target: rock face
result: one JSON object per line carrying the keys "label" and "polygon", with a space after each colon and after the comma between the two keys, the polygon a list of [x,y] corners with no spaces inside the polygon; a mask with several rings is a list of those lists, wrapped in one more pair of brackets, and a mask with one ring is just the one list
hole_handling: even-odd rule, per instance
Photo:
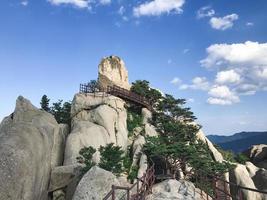
{"label": "rock face", "polygon": [[[229,176],[230,182],[234,183],[241,186],[250,188],[255,189],[257,189],[247,170],[245,165],[237,164],[236,168],[235,169],[230,171]],[[242,190],[242,194],[244,198],[244,199],[253,200],[251,199],[256,200],[261,199],[261,196],[260,198],[259,194],[245,190]],[[230,187],[231,191],[231,194],[237,198],[238,198],[238,192],[236,188],[237,187]]]}
{"label": "rock face", "polygon": [[223,160],[224,160],[222,155],[214,146],[204,134],[202,130],[201,130],[197,133],[196,137],[197,135],[197,138],[201,140],[207,144],[209,148],[212,153],[214,160],[218,162],[223,162]]}
{"label": "rock face", "polygon": [[[111,189],[112,185],[120,186],[120,182],[118,180],[115,175],[112,174],[112,173],[98,167],[94,166],[85,174],[79,183],[74,194],[73,199],[74,200],[102,200],[105,196]],[[117,192],[116,197],[118,197],[121,195]]]}
{"label": "rock face", "polygon": [[250,160],[254,164],[259,167],[267,169],[267,145],[263,144],[259,144],[261,145],[254,145],[246,151],[244,152]]}
{"label": "rock face", "polygon": [[129,90],[130,89],[130,85],[128,81],[128,72],[123,61],[119,57],[115,56],[111,56],[109,57],[103,58],[100,64],[99,63],[98,76],[98,81],[100,85],[101,88],[107,88],[108,85],[116,85]]}
{"label": "rock face", "polygon": [[[102,96],[101,92],[96,94],[76,94],[73,100],[71,112],[72,118],[72,129],[70,135],[68,136],[66,145],[64,165],[71,165],[77,163],[76,158],[79,154],[80,149],[86,146],[91,146],[97,149],[101,146],[105,146],[110,143],[113,143],[118,146],[121,146],[123,150],[127,150],[127,145],[128,133],[126,121],[127,117],[126,109],[124,107],[125,102],[119,98],[110,95],[106,96]],[[100,159],[96,153],[95,158],[96,162]]]}
{"label": "rock face", "polygon": [[53,116],[46,112],[38,109],[31,104],[28,100],[20,96],[17,100],[15,112],[4,119],[0,126],[0,199],[3,200],[44,200],[48,199],[48,187],[51,169],[58,165],[62,164],[63,151],[65,139],[67,132],[67,128],[63,125],[58,125]]}
{"label": "rock face", "polygon": [[152,194],[147,197],[146,200],[165,200],[169,199],[178,200],[198,200],[202,199],[198,193],[196,193],[196,189],[193,183],[186,181],[182,180],[178,181],[174,179],[169,179],[157,184],[153,186],[152,190]]}

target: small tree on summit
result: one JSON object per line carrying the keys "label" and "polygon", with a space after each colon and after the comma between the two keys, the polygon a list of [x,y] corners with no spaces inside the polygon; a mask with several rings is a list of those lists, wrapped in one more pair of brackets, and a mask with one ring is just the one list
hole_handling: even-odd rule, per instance
{"label": "small tree on summit", "polygon": [[41,99],[41,100],[40,104],[42,109],[45,111],[50,112],[49,101],[51,100],[46,96],[48,95],[43,95]]}

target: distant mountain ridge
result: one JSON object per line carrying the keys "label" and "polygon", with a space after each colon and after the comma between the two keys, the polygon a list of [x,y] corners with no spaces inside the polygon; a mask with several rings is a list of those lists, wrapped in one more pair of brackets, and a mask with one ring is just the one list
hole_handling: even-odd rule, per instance
{"label": "distant mountain ridge", "polygon": [[220,146],[222,149],[227,150],[231,150],[236,153],[241,152],[249,148],[250,146],[258,144],[267,144],[267,131],[263,132],[241,132],[230,136],[210,135],[207,136],[210,141]]}

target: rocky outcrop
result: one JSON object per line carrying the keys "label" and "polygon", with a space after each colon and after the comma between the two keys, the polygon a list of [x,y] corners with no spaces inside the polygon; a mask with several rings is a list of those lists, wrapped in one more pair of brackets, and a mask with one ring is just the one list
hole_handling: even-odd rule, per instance
{"label": "rocky outcrop", "polygon": [[[255,176],[257,172],[257,168],[254,167],[252,163],[248,163],[247,161],[246,165],[238,164],[236,166],[233,170],[230,170],[229,175],[229,181],[240,186],[254,189],[258,189],[255,184],[254,181],[255,181]],[[262,198],[262,196],[258,193],[246,190],[241,190],[243,198],[245,199],[252,200],[261,200]],[[234,196],[238,198],[238,191],[236,187],[235,186],[231,186],[230,188],[231,190],[231,194]]]}
{"label": "rocky outcrop", "polygon": [[[109,172],[96,166],[94,166],[85,174],[79,183],[74,194],[73,199],[74,200],[102,200],[105,196],[111,189],[112,185],[120,186],[121,185],[119,181],[116,177],[116,176]],[[116,199],[120,197],[120,192],[116,192]]]}
{"label": "rocky outcrop", "polygon": [[[126,121],[127,117],[126,109],[124,107],[125,102],[119,98],[110,95],[104,96],[100,93],[95,94],[76,94],[73,100],[71,112],[72,118],[72,129],[70,135],[68,136],[66,145],[64,165],[71,165],[77,163],[76,157],[78,156],[81,148],[91,146],[97,149],[101,146],[105,146],[110,143],[113,143],[118,146],[121,146],[123,150],[127,150],[127,144],[128,134]],[[98,162],[99,158],[97,152],[95,156],[95,161]]]}
{"label": "rocky outcrop", "polygon": [[153,186],[152,190],[152,194],[147,197],[146,200],[164,200],[168,199],[183,200],[187,199],[194,200],[198,200],[202,199],[200,195],[196,193],[196,189],[193,183],[183,180],[178,181],[174,179],[169,179],[157,184]]}
{"label": "rocky outcrop", "polygon": [[101,88],[107,88],[107,86],[109,86],[116,85],[126,89],[130,89],[130,85],[128,81],[128,72],[123,61],[119,57],[115,56],[111,56],[109,57],[103,58],[100,64],[99,63],[98,74],[98,81]]}
{"label": "rocky outcrop", "polygon": [[35,107],[26,99],[21,96],[17,99],[15,112],[4,119],[0,126],[0,200],[20,200],[24,199],[31,200],[46,200],[48,197],[48,188],[51,169],[62,164],[63,151],[65,138],[68,130],[66,126],[58,124],[52,115]]}
{"label": "rocky outcrop", "polygon": [[261,145],[254,145],[246,151],[244,153],[250,160],[254,164],[259,167],[267,169],[267,145],[263,144],[259,144]]}
{"label": "rocky outcrop", "polygon": [[152,115],[151,110],[150,112],[147,108],[143,108],[142,111],[143,122],[145,131],[145,134],[148,136],[157,136],[158,134],[154,126],[150,124],[150,120],[152,119]]}
{"label": "rocky outcrop", "polygon": [[198,139],[202,141],[208,145],[208,147],[212,154],[215,161],[219,162],[223,162],[223,160],[224,160],[222,155],[214,146],[205,135],[201,129],[196,135]]}

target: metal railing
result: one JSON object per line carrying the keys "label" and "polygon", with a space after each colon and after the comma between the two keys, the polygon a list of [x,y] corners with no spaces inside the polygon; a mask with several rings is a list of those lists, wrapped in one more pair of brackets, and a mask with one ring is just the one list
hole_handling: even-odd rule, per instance
{"label": "metal railing", "polygon": [[[145,197],[150,193],[152,193],[152,187],[154,183],[155,179],[154,172],[155,174],[154,168],[154,164],[152,164],[152,165],[141,178],[137,178],[136,182],[131,186],[129,187],[125,187],[112,185],[111,191],[102,199],[105,200],[110,200],[108,199],[115,200],[116,198],[116,194],[118,191],[119,190],[125,191],[125,194],[119,197],[119,199],[132,200],[145,200]],[[133,191],[137,190],[136,191],[136,192]]]}
{"label": "metal railing", "polygon": [[[102,88],[97,88],[93,90],[87,85],[89,84],[80,84],[80,93],[86,93],[84,94],[90,93],[103,92],[103,94],[108,94],[119,97],[123,99],[127,100],[145,107],[151,111],[152,111],[152,107],[151,104],[146,98],[131,91],[120,87],[115,85],[109,86],[108,85],[106,89]],[[101,95],[104,96],[106,95]]]}

